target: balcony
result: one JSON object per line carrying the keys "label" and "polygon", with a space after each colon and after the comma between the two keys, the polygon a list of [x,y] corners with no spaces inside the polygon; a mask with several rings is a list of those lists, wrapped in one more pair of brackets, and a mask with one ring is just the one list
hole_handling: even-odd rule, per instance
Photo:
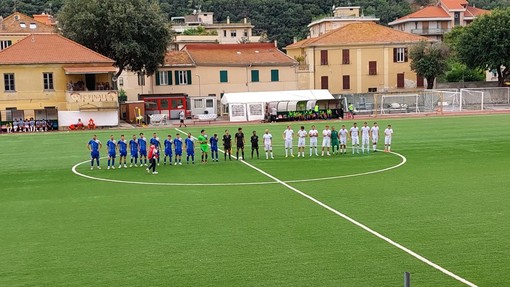
{"label": "balcony", "polygon": [[100,90],[96,91],[67,91],[66,94],[67,109],[71,111],[95,111],[114,110],[118,110],[119,105],[118,102],[118,92],[114,90]]}
{"label": "balcony", "polygon": [[432,28],[427,29],[413,29],[412,28],[411,33],[421,35],[442,35],[446,33],[451,31],[451,29],[449,28]]}

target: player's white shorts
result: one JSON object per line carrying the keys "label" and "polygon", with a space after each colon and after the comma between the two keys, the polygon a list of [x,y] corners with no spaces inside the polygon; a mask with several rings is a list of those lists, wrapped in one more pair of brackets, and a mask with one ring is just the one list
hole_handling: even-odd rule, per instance
{"label": "player's white shorts", "polygon": [[359,145],[359,137],[353,137],[351,138],[352,142],[352,145]]}
{"label": "player's white shorts", "polygon": [[346,145],[347,139],[347,137],[340,137],[340,145]]}
{"label": "player's white shorts", "polygon": [[270,144],[266,144],[268,143],[264,144],[264,147],[265,151],[271,151],[272,149],[272,145]]}
{"label": "player's white shorts", "polygon": [[285,148],[292,148],[292,140],[285,140]]}
{"label": "player's white shorts", "polygon": [[327,137],[325,137],[323,138],[322,147],[330,147],[331,145],[331,138]]}
{"label": "player's white shorts", "polygon": [[362,137],[362,145],[366,145],[368,146],[370,142],[370,139],[367,137]]}
{"label": "player's white shorts", "polygon": [[385,136],[385,145],[391,145],[391,136]]}
{"label": "player's white shorts", "polygon": [[378,137],[377,136],[373,136],[372,138],[372,142],[376,144],[377,142],[378,144]]}
{"label": "player's white shorts", "polygon": [[298,147],[305,147],[305,139],[304,137],[300,137],[298,140]]}
{"label": "player's white shorts", "polygon": [[317,137],[311,137],[310,140],[310,147],[317,147]]}

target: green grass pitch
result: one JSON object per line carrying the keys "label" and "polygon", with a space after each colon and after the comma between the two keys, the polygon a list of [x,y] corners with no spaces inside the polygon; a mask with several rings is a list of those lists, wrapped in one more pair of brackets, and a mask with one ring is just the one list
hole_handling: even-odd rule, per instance
{"label": "green grass pitch", "polygon": [[[411,272],[412,286],[466,286],[461,283],[347,221],[252,168],[238,161],[224,162],[222,153],[218,163],[158,167],[159,175],[148,175],[143,168],[106,170],[106,159],[101,160],[102,170],[90,170],[88,163],[76,166],[76,171],[88,176],[129,182],[108,182],[81,177],[70,171],[73,166],[90,158],[86,146],[92,131],[5,135],[0,136],[2,163],[0,167],[0,286],[403,286],[403,272]],[[510,286],[510,131],[510,115],[485,115],[404,119],[378,119],[382,131],[389,122],[394,127],[393,150],[408,159],[404,165],[384,172],[348,177],[342,176],[379,170],[399,164],[402,160],[398,156],[386,153],[309,158],[306,147],[306,158],[285,158],[281,135],[287,123],[259,125],[240,124],[248,137],[254,129],[261,136],[267,126],[274,137],[275,160],[251,160],[249,144],[246,150],[247,162],[382,234],[478,286]],[[99,130],[95,132],[104,145],[110,135],[129,137],[143,131],[149,138],[155,130],[160,138],[177,132],[171,127],[125,130]],[[206,126],[207,135],[222,134],[226,126]],[[302,123],[309,131],[311,122],[290,123],[296,132]],[[201,126],[184,128],[198,136]],[[327,122],[315,122],[320,132]],[[233,134],[239,125],[229,125]],[[337,129],[342,123],[330,121]],[[107,154],[103,145],[101,156]],[[345,121],[349,128],[353,121]]]}

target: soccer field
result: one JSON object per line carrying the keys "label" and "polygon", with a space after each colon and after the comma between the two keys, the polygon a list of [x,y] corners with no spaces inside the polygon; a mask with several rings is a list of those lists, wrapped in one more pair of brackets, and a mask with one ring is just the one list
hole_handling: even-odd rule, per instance
{"label": "soccer field", "polygon": [[[410,272],[413,286],[510,286],[510,148],[510,114],[402,119],[378,119],[381,134],[387,124],[392,124],[394,131],[392,153],[350,154],[308,158],[309,149],[305,149],[306,158],[284,158],[282,134],[288,123],[273,124],[191,127],[181,129],[196,136],[203,127],[210,137],[216,132],[221,138],[226,127],[233,133],[241,126],[247,138],[246,161],[224,161],[221,152],[219,162],[200,163],[199,148],[196,148],[196,165],[169,166],[159,165],[159,175],[147,174],[144,167],[106,170],[106,158],[101,161],[102,170],[90,170],[89,155],[86,145],[94,132],[102,142],[101,157],[106,155],[105,143],[111,133],[118,139],[122,133],[128,138],[143,131],[148,138],[156,131],[161,139],[178,133],[173,127],[6,135],[0,136],[2,158],[0,202],[0,286],[403,286],[403,272]],[[265,128],[270,128],[274,141],[275,160],[265,160],[261,141],[261,159],[250,159],[249,137],[254,129],[261,138]],[[320,132],[327,123],[340,129],[341,123],[352,127],[352,121],[314,122]],[[311,122],[292,122],[292,127],[296,132],[303,123],[309,131]],[[377,148],[383,149],[383,136]]]}

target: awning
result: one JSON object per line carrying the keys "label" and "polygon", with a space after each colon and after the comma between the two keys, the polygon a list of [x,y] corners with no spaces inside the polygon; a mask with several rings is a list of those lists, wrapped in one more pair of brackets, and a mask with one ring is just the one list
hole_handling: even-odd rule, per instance
{"label": "awning", "polygon": [[118,71],[115,67],[111,66],[90,66],[88,67],[64,67],[65,74],[104,74]]}

